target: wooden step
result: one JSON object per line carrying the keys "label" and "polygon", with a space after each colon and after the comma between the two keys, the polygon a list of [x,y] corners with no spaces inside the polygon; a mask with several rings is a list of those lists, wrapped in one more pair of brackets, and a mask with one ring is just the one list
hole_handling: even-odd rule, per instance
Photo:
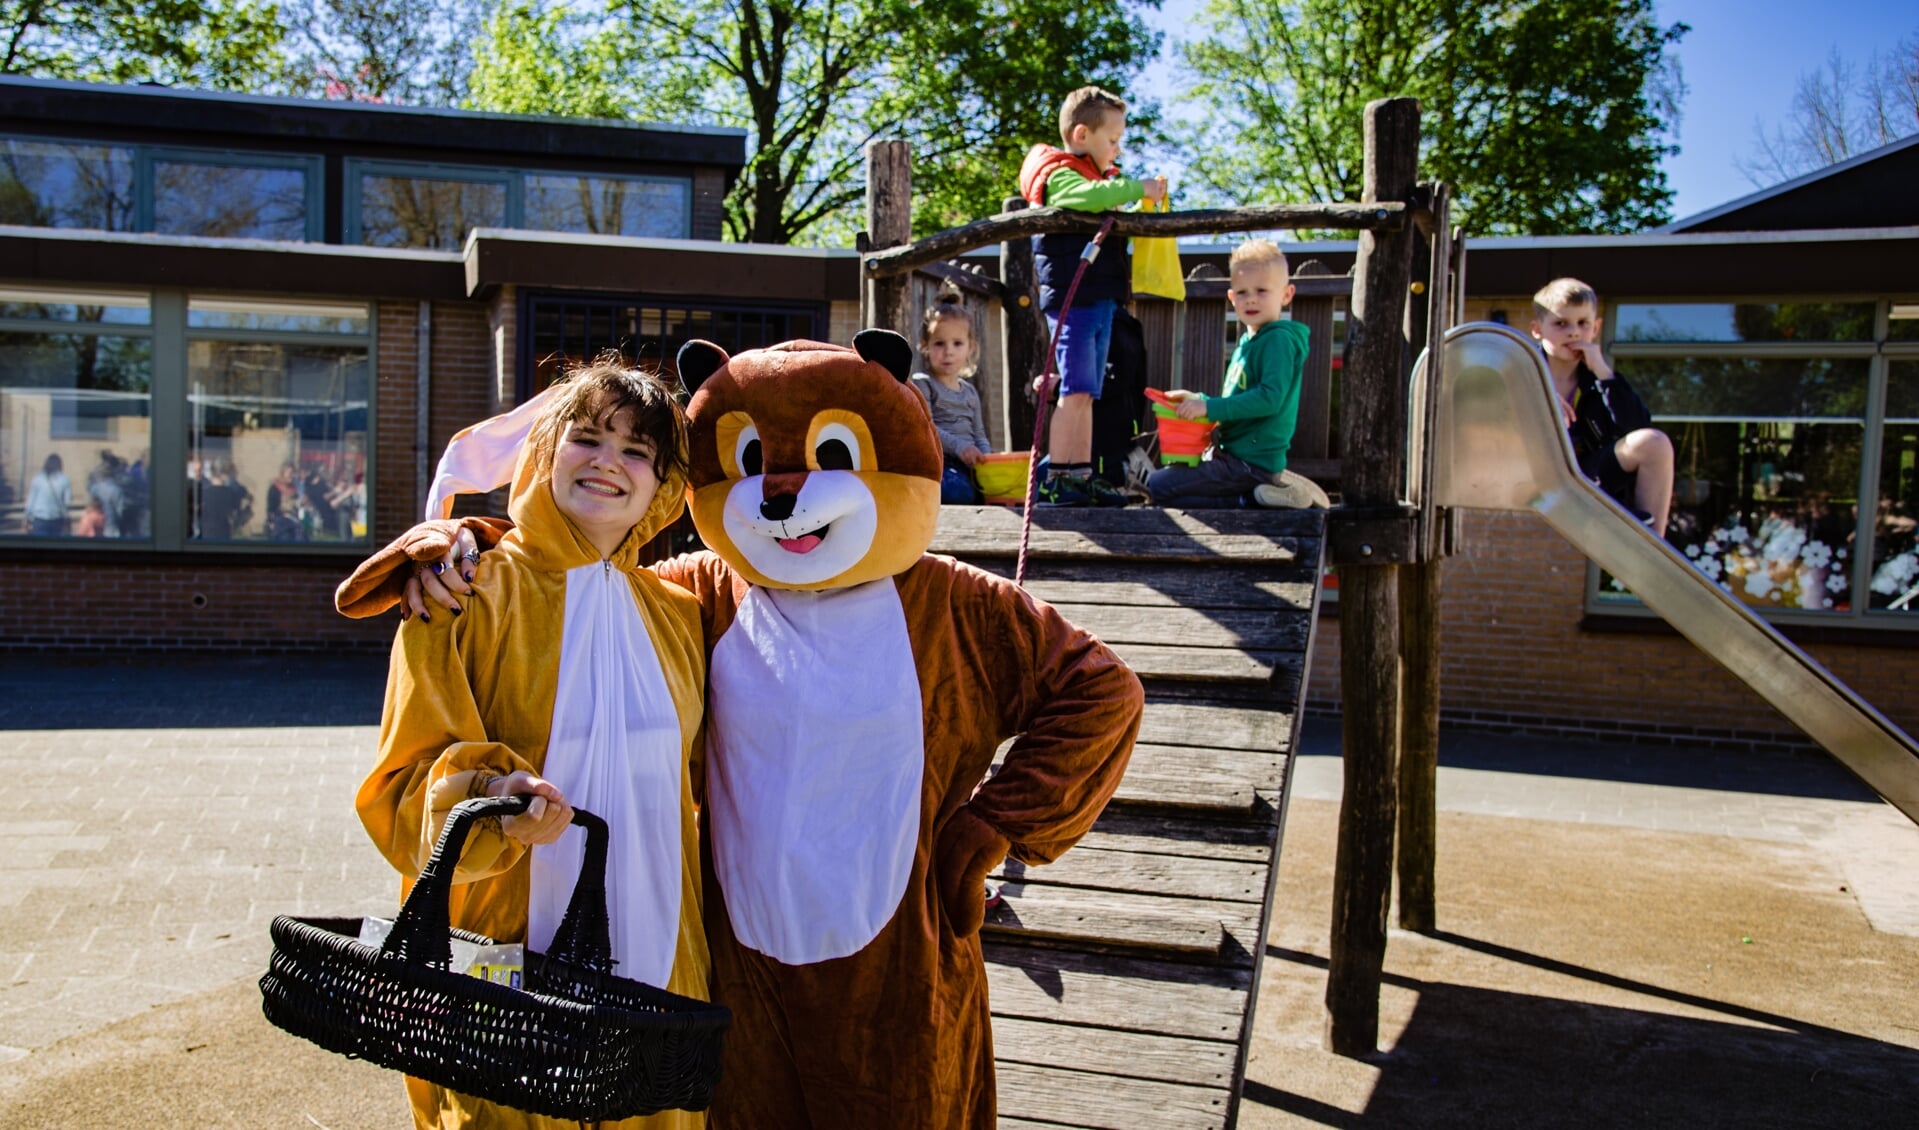
{"label": "wooden step", "polygon": [[[1029,562],[1025,588],[1033,595],[1052,604],[1091,603],[1142,609],[1166,608],[1311,611],[1318,581],[1311,563],[1280,564],[1262,563],[1243,565],[1220,562],[1198,570],[1184,563],[1135,562],[1118,571],[1109,563],[1049,559]],[[970,563],[1010,579],[1014,571],[1014,560],[1006,558],[977,558]]]}
{"label": "wooden step", "polygon": [[[1303,533],[1283,532],[1302,528],[1298,522],[1263,525],[1218,521],[1211,513],[1144,509],[1099,511],[1064,510],[1036,512],[1029,540],[1029,557],[1207,562],[1222,560],[1279,563],[1318,559],[1320,537],[1316,526]],[[1015,557],[1018,553],[1021,533],[1019,513],[999,507],[943,507],[931,551],[970,559],[979,556]]]}
{"label": "wooden step", "polygon": [[1107,1028],[1205,1040],[1235,1042],[1239,1039],[1251,976],[1250,968],[1194,965],[1109,954],[1085,954],[1023,946],[985,939],[985,954],[993,1014],[1045,1023]]}
{"label": "wooden step", "polygon": [[1231,1080],[1236,1047],[1228,1042],[1198,1040],[1097,1028],[1051,1025],[1003,1016],[993,1022],[995,1060],[1201,1086],[1223,1086]]}
{"label": "wooden step", "polygon": [[1145,891],[1191,899],[1261,903],[1267,870],[1261,862],[1212,859],[1106,850],[1081,844],[1051,864],[1029,866],[1009,857],[996,873],[996,877],[1007,882],[1054,885],[1113,891]]}
{"label": "wooden step", "polygon": [[1237,962],[1255,950],[1261,903],[1164,897],[1132,891],[1092,890],[1031,882],[1005,882],[1001,887],[1002,905],[988,911],[983,929],[996,936],[1037,938],[1052,941],[1072,941],[1100,947],[1214,957]]}
{"label": "wooden step", "polygon": [[1001,1109],[1016,1109],[1026,1118],[1092,1130],[1216,1130],[1224,1126],[1230,1094],[1220,1087],[1193,1087],[1115,1075],[1093,1075],[1050,1067],[1008,1063],[995,1066]]}

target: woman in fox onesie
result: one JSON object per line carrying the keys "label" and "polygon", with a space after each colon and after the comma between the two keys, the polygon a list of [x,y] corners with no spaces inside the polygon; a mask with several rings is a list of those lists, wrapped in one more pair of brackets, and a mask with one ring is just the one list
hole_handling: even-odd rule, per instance
{"label": "woman in fox onesie", "polygon": [[[733,356],[700,341],[680,352],[680,379],[690,390],[690,512],[709,550],[655,565],[656,572],[698,597],[709,651],[705,841],[711,867],[706,909],[716,999],[735,1012],[711,1124],[734,1130],[993,1128],[997,1110],[986,975],[979,940],[985,876],[1009,854],[1031,865],[1054,860],[1088,831],[1119,783],[1137,731],[1144,695],[1137,679],[1109,648],[1006,580],[927,551],[937,522],[942,453],[925,404],[908,382],[912,349],[897,333],[864,331],[851,349],[801,341]],[[398,600],[408,560],[453,560],[461,547],[454,523],[428,522],[364,565],[340,590],[341,610],[367,616]],[[441,474],[488,490],[498,471],[460,469],[451,448]],[[497,522],[467,520],[482,543],[499,536]],[[986,780],[998,745],[1015,737],[999,770]]]}

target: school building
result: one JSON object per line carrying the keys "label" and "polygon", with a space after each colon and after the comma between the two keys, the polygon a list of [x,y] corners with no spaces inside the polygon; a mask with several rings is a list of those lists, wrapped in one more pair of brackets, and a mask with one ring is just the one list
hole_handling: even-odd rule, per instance
{"label": "school building", "polygon": [[[95,651],[385,649],[394,623],[348,621],[331,612],[331,589],[355,562],[418,519],[431,465],[451,433],[542,388],[562,362],[610,349],[664,365],[690,337],[738,350],[798,337],[846,342],[858,327],[858,259],[853,251],[722,243],[722,198],[741,173],[747,145],[741,130],[594,122],[0,78],[0,587],[0,646]],[[1526,324],[1531,291],[1551,276],[1579,275],[1601,292],[1614,364],[1642,393],[1679,450],[1675,543],[1906,729],[1919,732],[1919,538],[1919,196],[1919,137],[1643,235],[1472,240],[1467,257],[1465,316]],[[1444,575],[1442,691],[1449,719],[1567,731],[1602,730],[1746,744],[1796,741],[1788,723],[1527,514],[1465,513]],[[1152,383],[1207,388],[1234,327],[1217,287],[1198,283],[1184,308],[1142,300]],[[999,359],[995,256],[977,253],[915,279],[923,294],[952,277],[981,305],[989,333],[979,379],[996,435],[1010,436],[1021,413]],[[1338,699],[1338,620],[1322,618],[1310,697],[1328,705]],[[1352,265],[1350,242],[1290,246],[1336,279]],[[1303,460],[1337,483],[1337,439]],[[1185,257],[1201,274],[1225,262],[1209,248]],[[1336,359],[1343,298],[1323,338]],[[1324,417],[1336,437],[1337,395]]]}

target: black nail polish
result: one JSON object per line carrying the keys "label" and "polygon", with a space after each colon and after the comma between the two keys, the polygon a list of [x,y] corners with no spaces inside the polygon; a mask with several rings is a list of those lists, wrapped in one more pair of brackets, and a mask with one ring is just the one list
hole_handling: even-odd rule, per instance
{"label": "black nail polish", "polygon": [[427,612],[422,612],[420,615],[423,622],[431,623],[431,615]]}
{"label": "black nail polish", "polygon": [[436,577],[442,574],[447,566],[442,562],[434,562],[431,567],[432,572]]}
{"label": "black nail polish", "polygon": [[463,574],[463,580],[470,585],[474,579],[473,573],[468,572]]}
{"label": "black nail polish", "polygon": [[451,607],[450,610],[456,617],[463,613],[463,608],[457,605]]}

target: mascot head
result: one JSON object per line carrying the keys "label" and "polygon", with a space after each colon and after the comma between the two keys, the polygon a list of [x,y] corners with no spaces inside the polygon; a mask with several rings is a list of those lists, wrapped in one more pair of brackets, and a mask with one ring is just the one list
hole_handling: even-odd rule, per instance
{"label": "mascot head", "polygon": [[904,572],[930,545],[937,523],[942,452],[925,400],[909,383],[912,349],[903,337],[889,331],[868,329],[855,337],[853,349],[802,340],[730,357],[715,344],[691,341],[677,355],[681,383],[694,394],[687,408],[692,468],[689,483],[693,521],[706,545],[754,584],[777,589],[816,590],[846,587]]}

